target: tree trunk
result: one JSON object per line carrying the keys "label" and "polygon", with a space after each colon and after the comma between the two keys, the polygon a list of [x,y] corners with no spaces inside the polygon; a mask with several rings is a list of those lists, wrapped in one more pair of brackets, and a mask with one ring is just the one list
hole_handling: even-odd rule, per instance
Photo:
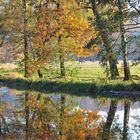
{"label": "tree trunk", "polygon": [[124,80],[130,80],[131,78],[129,65],[128,61],[128,57],[127,44],[125,40],[125,29],[123,23],[124,20],[122,10],[122,4],[120,0],[118,0],[118,5],[119,13],[120,19],[119,17],[120,21],[120,25],[121,39],[121,45],[123,56],[124,71]]}
{"label": "tree trunk", "polygon": [[[32,53],[33,59],[35,62],[36,58],[36,54],[34,49],[32,45],[32,42],[31,35],[28,31],[29,43]],[[39,69],[38,67],[37,72],[39,78],[43,78],[43,74],[40,68]],[[42,9],[41,2],[43,1],[40,1],[40,3],[38,7],[39,9],[39,13],[41,13],[41,7]],[[40,14],[39,14],[36,19],[37,21],[38,22],[39,22],[40,16]]]}
{"label": "tree trunk", "polygon": [[129,123],[128,125],[129,121],[130,107],[130,102],[125,101],[124,110],[124,120],[123,133],[123,140],[128,140],[128,127]]}
{"label": "tree trunk", "polygon": [[42,75],[41,69],[38,69],[37,71],[39,78],[43,78],[43,73]]}
{"label": "tree trunk", "polygon": [[65,69],[64,62],[64,58],[63,54],[60,54],[60,58],[59,56],[60,60],[60,70],[61,74],[60,72],[61,76],[61,77],[65,77]]}
{"label": "tree trunk", "polygon": [[102,138],[102,140],[108,140],[109,138],[110,133],[111,129],[111,127],[115,114],[117,107],[117,101],[116,100],[112,100],[110,106],[110,108],[108,114],[107,120],[103,129]]}
{"label": "tree trunk", "polygon": [[26,0],[22,0],[22,9],[23,13],[24,27],[24,65],[25,73],[24,77],[28,78],[29,76],[29,56],[28,52],[29,54],[28,49],[28,25],[26,11]]}
{"label": "tree trunk", "polygon": [[65,77],[65,69],[64,58],[63,51],[60,45],[61,39],[61,34],[58,38],[59,51],[59,55],[60,67],[60,75],[61,77]]}
{"label": "tree trunk", "polygon": [[119,76],[119,74],[117,66],[117,59],[114,53],[113,52],[110,39],[109,39],[105,23],[104,22],[101,18],[101,17],[98,12],[97,9],[96,4],[96,0],[93,0],[91,1],[93,14],[94,14],[96,19],[97,27],[99,31],[99,35],[100,35],[104,46],[106,51],[107,57],[109,62],[110,70],[111,78],[113,79],[117,76]]}

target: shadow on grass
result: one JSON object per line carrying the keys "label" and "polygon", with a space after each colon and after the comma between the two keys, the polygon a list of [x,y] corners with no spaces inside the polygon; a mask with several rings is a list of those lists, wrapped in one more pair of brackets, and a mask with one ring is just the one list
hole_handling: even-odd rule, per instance
{"label": "shadow on grass", "polygon": [[[90,96],[97,97],[95,96],[110,97],[116,97],[120,98],[125,97],[136,97],[134,98],[140,97],[140,93],[137,91],[140,91],[140,84],[131,83],[131,84],[125,84],[120,83],[112,84],[99,84],[98,82],[94,81],[89,83],[77,82],[55,81],[57,82],[53,81],[45,80],[33,81],[20,78],[13,79],[9,78],[1,78],[0,80],[3,84],[3,86],[5,86],[9,88],[16,89],[21,91],[24,90],[40,92],[45,93],[65,93],[70,95],[83,96]],[[122,91],[120,92],[112,92],[114,91]]]}

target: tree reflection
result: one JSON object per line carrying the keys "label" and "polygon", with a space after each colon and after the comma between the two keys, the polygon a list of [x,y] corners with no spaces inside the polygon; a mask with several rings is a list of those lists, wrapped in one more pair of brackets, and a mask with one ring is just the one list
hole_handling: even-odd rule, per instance
{"label": "tree reflection", "polygon": [[125,100],[124,105],[124,121],[123,125],[124,123],[123,128],[123,140],[128,140],[128,132],[129,122],[130,108],[131,102],[127,100]]}
{"label": "tree reflection", "polygon": [[108,114],[107,120],[104,126],[102,136],[102,140],[108,140],[109,138],[110,133],[113,120],[115,116],[115,114],[117,107],[117,100],[111,100],[111,102]]}
{"label": "tree reflection", "polygon": [[28,101],[29,99],[29,94],[27,91],[25,94],[25,114],[26,124],[25,133],[26,131],[25,140],[29,140],[29,112],[30,114],[29,109]]}
{"label": "tree reflection", "polygon": [[[8,124],[6,120],[8,118],[6,116],[10,114],[11,113],[10,110],[12,108],[9,103],[8,103],[4,101],[0,100],[0,139],[4,140],[5,138],[5,134],[10,132]],[[0,99],[2,98],[0,95],[1,98]]]}
{"label": "tree reflection", "polygon": [[[33,139],[40,140],[45,140],[49,139],[56,140],[78,140],[76,139],[83,140],[87,140],[92,139],[99,140],[102,130],[103,123],[100,118],[100,116],[97,111],[87,111],[80,109],[75,109],[73,104],[71,101],[67,103],[67,99],[66,96],[60,96],[60,100],[56,101],[52,100],[49,96],[44,95],[40,96],[40,92],[39,94],[30,93],[26,91],[24,95],[20,98],[20,101],[18,107],[14,108],[12,113],[12,117],[7,115],[4,117],[9,118],[5,121],[9,130],[10,131],[5,131],[5,139],[9,139],[12,140],[16,139],[35,140]],[[1,127],[1,135],[2,135],[4,131],[3,127]],[[7,109],[4,107],[3,112]]]}
{"label": "tree reflection", "polygon": [[[107,118],[106,123],[99,114],[98,110],[91,111],[80,109],[82,108],[76,108],[74,101],[70,97],[70,99],[65,94],[59,95],[57,99],[53,99],[52,96],[45,95],[40,93],[30,92],[26,91],[18,100],[18,106],[8,111],[10,107],[5,103],[0,102],[1,103],[0,112],[0,140],[4,137],[3,139],[8,139],[13,140],[17,139],[34,140],[46,140],[48,139],[55,140],[106,140],[119,139],[128,140],[128,126],[130,111],[130,101],[125,100],[124,107],[124,118],[123,129],[121,129],[117,119],[115,115],[117,108],[118,102],[115,98],[111,100]],[[105,106],[107,100],[100,98],[100,103],[105,103],[101,106]],[[99,104],[99,98],[97,103],[95,104]]]}

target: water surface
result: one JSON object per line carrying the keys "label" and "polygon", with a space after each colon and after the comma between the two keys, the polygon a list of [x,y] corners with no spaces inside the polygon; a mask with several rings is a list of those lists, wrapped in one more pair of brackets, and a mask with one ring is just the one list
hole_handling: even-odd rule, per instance
{"label": "water surface", "polygon": [[[27,126],[27,122],[30,127],[30,117],[34,120],[38,118],[38,113],[44,113],[43,109],[43,104],[49,104],[46,109],[50,112],[44,112],[56,117],[50,117],[47,121],[51,121],[49,123],[53,128],[53,130],[57,128],[57,121],[63,116],[61,112],[69,112],[69,114],[73,112],[73,110],[79,110],[83,112],[96,112],[99,117],[100,115],[100,122],[102,121],[104,125],[102,125],[102,135],[100,133],[100,138],[98,137],[100,140],[104,133],[107,135],[109,133],[111,140],[115,139],[119,140],[126,135],[128,140],[140,140],[140,99],[129,99],[125,98],[121,99],[111,98],[105,97],[107,98],[98,97],[94,98],[89,96],[72,96],[64,94],[57,93],[51,94],[35,93],[37,92],[18,91],[10,89],[5,87],[0,89],[0,104],[1,108],[0,111],[1,119],[0,117],[1,123],[1,135],[5,135],[9,133],[12,140],[12,136],[17,138],[22,139],[22,137],[13,135],[13,132],[24,136],[32,137],[30,133],[31,132],[27,133],[25,129]],[[108,132],[103,132],[106,128],[104,127],[109,124],[108,121],[112,121],[110,129],[106,130]],[[32,135],[35,134],[35,129],[39,128],[32,128],[34,132]],[[18,124],[22,128],[18,129]],[[70,121],[65,119],[64,119],[64,121]],[[43,120],[45,123],[46,118]],[[88,125],[92,124],[91,121]],[[29,103],[26,103],[27,99]],[[39,109],[41,108],[43,112]],[[52,105],[52,101],[54,105]],[[60,116],[57,114],[61,114]],[[56,131],[59,131],[60,127],[59,129]]]}

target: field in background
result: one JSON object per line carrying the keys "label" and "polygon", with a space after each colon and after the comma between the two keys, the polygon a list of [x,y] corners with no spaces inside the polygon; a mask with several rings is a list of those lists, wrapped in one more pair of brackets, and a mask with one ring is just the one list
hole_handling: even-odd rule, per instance
{"label": "field in background", "polygon": [[67,62],[66,65],[66,70],[68,75],[64,78],[60,78],[60,70],[58,66],[59,65],[54,65],[53,67],[47,66],[47,68],[42,70],[44,77],[43,79],[39,79],[36,72],[31,78],[28,79],[24,78],[24,71],[20,71],[22,70],[16,66],[12,64],[0,65],[0,82],[4,82],[5,86],[11,89],[23,90],[27,90],[28,84],[31,83],[31,84],[30,88],[34,91],[55,93],[53,92],[64,93],[65,93],[83,96],[86,95],[111,91],[140,91],[140,65],[135,66],[131,68],[131,74],[135,77],[132,77],[132,80],[127,81],[123,81],[123,68],[121,63],[120,61],[118,65],[121,76],[114,80],[110,80],[107,78],[105,72],[104,74],[105,69],[101,67],[97,61],[95,62],[86,62],[88,61],[80,63],[78,62]]}
{"label": "field in background", "polygon": [[18,66],[13,63],[4,63],[6,64],[1,63],[0,66],[0,70],[2,70],[9,71],[14,69],[18,67]]}
{"label": "field in background", "polygon": [[[105,68],[104,68],[100,65],[98,61],[93,62],[87,61],[80,63],[77,62],[76,68],[77,67],[79,68],[77,73],[77,77],[81,78],[85,77],[83,78],[102,78],[106,77]],[[136,66],[132,66],[131,61],[130,63],[130,67],[131,75],[135,75],[140,76],[140,64]],[[119,61],[118,67],[121,78],[123,75],[123,62],[121,61]]]}
{"label": "field in background", "polygon": [[[100,78],[104,78],[106,77],[105,68],[101,67],[101,66],[98,61],[90,62],[91,61],[87,61],[83,62],[67,62],[66,65],[66,70],[68,74],[69,78],[70,76],[73,77],[90,79],[95,78],[93,79]],[[19,76],[20,78],[22,74],[18,71],[20,71],[17,65],[11,63],[8,63],[4,64],[0,64],[0,75],[7,74],[5,75],[9,74],[17,77]],[[138,66],[130,66],[130,70],[132,75],[136,75],[140,77],[140,65],[136,65]],[[53,68],[51,67],[50,71],[48,66],[48,71],[46,71],[44,72],[44,76],[48,75],[52,75],[50,76],[54,77],[59,75],[59,69],[57,65],[57,71],[57,72],[52,73],[54,67],[56,67],[55,65]],[[118,67],[119,69],[120,75],[122,78],[123,74],[123,65],[122,61],[119,61]]]}

